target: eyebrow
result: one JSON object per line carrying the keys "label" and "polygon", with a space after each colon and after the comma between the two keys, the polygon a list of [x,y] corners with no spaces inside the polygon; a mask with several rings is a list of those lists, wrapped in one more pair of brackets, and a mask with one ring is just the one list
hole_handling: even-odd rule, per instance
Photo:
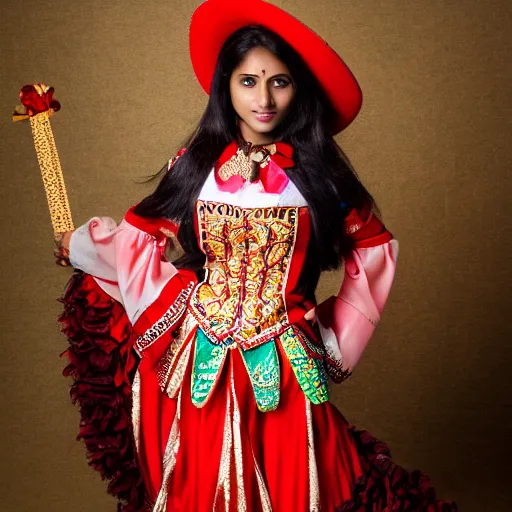
{"label": "eyebrow", "polygon": [[[291,78],[288,74],[284,73],[279,73],[268,78],[269,81],[278,77],[285,77],[290,80],[291,80]],[[259,78],[259,75],[255,74],[244,73],[240,73],[239,76],[246,76],[255,77]]]}

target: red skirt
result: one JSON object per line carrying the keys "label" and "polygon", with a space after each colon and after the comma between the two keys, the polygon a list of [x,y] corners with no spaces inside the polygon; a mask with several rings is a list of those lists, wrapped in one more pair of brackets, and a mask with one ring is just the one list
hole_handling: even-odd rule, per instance
{"label": "red skirt", "polygon": [[162,392],[154,370],[156,361],[162,355],[158,346],[153,353],[146,351],[138,371],[135,396],[139,427],[138,442],[139,460],[153,510],[173,512],[247,511],[337,511],[454,510],[453,506],[436,501],[429,479],[419,472],[409,473],[392,463],[387,447],[364,432],[357,432],[331,403],[312,404],[301,389],[289,362],[278,343],[281,377],[281,394],[278,409],[268,412],[258,411],[250,380],[238,349],[229,350],[219,379],[208,402],[201,409],[192,404],[191,389],[192,358],[190,356],[178,398],[170,398]]}
{"label": "red skirt", "polygon": [[161,356],[165,345],[165,339],[146,350],[135,374],[135,360],[130,349],[130,328],[120,305],[103,293],[90,277],[76,273],[62,299],[66,309],[60,318],[71,345],[66,354],[71,360],[64,373],[76,378],[71,390],[73,400],[82,407],[80,437],[85,440],[91,464],[110,480],[109,491],[123,501],[119,509],[129,512],[146,510],[182,512],[225,511],[329,512],[456,511],[456,504],[437,500],[430,480],[420,471],[409,472],[393,463],[387,446],[364,431],[356,430],[329,401],[315,406],[305,396],[284,353],[278,343],[281,374],[281,394],[278,409],[262,413],[257,408],[251,383],[238,349],[229,351],[212,395],[202,409],[193,405],[191,398],[192,356],[188,362],[178,396],[172,399],[161,390],[154,365]]}

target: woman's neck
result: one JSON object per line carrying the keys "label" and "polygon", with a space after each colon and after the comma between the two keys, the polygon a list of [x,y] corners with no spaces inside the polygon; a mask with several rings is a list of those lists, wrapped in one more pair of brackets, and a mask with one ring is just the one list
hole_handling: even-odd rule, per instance
{"label": "woman's neck", "polygon": [[250,143],[254,146],[259,146],[271,144],[275,141],[275,136],[271,133],[258,133],[248,128],[248,127],[245,123],[241,122],[238,128],[238,135],[240,139],[247,143]]}

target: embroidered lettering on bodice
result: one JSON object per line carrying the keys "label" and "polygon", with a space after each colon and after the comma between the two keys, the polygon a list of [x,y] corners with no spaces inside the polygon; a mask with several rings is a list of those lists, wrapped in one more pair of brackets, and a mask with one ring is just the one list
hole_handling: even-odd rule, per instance
{"label": "embroidered lettering on bodice", "polygon": [[197,205],[197,217],[201,247],[206,255],[206,280],[197,287],[191,300],[192,311],[204,331],[211,340],[228,344],[236,342],[246,348],[254,347],[276,336],[288,327],[288,320],[284,297],[287,274],[294,246],[298,221],[298,207],[272,207],[248,208],[222,203],[198,200]]}

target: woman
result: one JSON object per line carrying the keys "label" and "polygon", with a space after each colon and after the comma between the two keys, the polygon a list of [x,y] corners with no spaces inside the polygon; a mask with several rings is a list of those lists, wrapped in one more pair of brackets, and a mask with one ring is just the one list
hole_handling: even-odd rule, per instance
{"label": "woman", "polygon": [[[455,510],[455,505],[437,501],[427,478],[419,472],[409,473],[392,463],[386,446],[350,426],[329,401],[328,376],[337,383],[350,376],[380,318],[394,276],[398,245],[375,214],[375,203],[332,138],[355,118],[362,102],[359,86],[344,63],[316,34],[280,9],[261,1],[208,0],[195,11],[191,26],[191,56],[197,78],[211,97],[197,129],[169,165],[156,191],[130,210],[118,227],[110,218],[94,218],[62,239],[59,255],[86,274],[77,273],[67,292],[62,320],[71,342],[69,374],[75,375],[74,397],[82,405],[82,431],[94,465],[112,480],[111,491],[128,502],[127,510],[179,511],[236,510],[264,511]],[[345,260],[345,277],[338,295],[317,306],[314,293],[321,271],[338,267]],[[136,457],[126,442],[130,390]],[[169,244],[180,249],[182,255],[171,263],[164,253]],[[144,485],[135,485],[139,471]],[[137,351],[136,362],[129,348]]]}

